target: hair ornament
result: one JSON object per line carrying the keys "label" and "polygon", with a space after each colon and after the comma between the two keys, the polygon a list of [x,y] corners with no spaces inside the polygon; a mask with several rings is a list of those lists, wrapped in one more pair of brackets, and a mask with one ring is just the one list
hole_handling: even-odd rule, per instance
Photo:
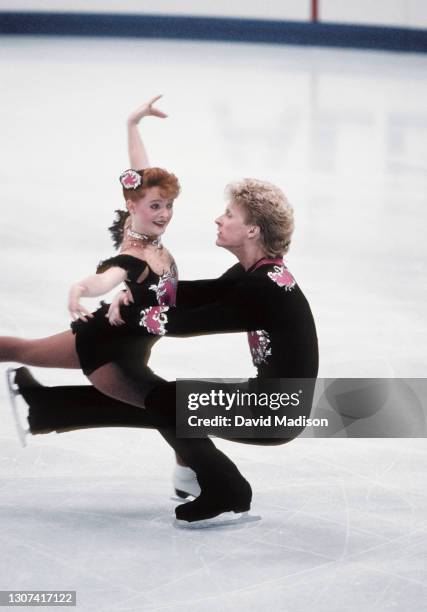
{"label": "hair ornament", "polygon": [[120,182],[125,189],[137,189],[142,183],[142,179],[141,174],[133,169],[128,169],[120,175]]}

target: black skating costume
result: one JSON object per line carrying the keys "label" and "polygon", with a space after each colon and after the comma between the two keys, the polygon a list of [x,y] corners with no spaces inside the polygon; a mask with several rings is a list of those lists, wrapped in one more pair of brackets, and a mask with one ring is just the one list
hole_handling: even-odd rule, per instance
{"label": "black skating costume", "polygon": [[[82,370],[87,376],[106,363],[115,362],[128,374],[138,378],[148,389],[164,380],[154,374],[148,366],[152,346],[158,341],[158,337],[136,338],[132,330],[127,325],[112,326],[106,317],[110,305],[102,301],[100,306],[87,321],[78,320],[71,323],[71,328],[76,337],[76,348]],[[125,282],[132,295],[134,302],[127,307],[127,312],[133,316],[139,312],[142,305],[175,306],[178,277],[176,265],[172,259],[171,269],[158,276],[145,261],[129,254],[120,254],[100,262],[95,272],[101,273],[114,266],[118,266],[127,272]],[[141,281],[141,277],[148,269],[148,275]]]}

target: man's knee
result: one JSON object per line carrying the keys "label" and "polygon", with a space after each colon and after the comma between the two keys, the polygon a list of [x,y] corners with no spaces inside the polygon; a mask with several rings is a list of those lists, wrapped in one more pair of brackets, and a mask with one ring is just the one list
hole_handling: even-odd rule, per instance
{"label": "man's knee", "polygon": [[176,392],[176,382],[165,382],[154,387],[148,394],[145,400],[145,406],[149,409],[172,410],[175,412]]}
{"label": "man's knee", "polygon": [[281,445],[285,444],[294,440],[296,436],[294,437],[290,437],[282,438],[283,437],[274,438],[225,438],[231,441],[247,444],[251,444],[261,446],[274,446]]}

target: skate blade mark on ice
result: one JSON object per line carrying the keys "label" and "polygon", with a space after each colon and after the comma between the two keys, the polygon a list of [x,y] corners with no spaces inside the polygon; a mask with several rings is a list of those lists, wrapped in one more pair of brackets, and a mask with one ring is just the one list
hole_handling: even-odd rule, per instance
{"label": "skate blade mark on ice", "polygon": [[26,435],[30,432],[29,428],[25,428],[22,424],[20,420],[17,400],[17,396],[21,395],[18,387],[14,381],[14,375],[17,369],[9,368],[6,372],[6,376],[9,395],[10,404],[12,411],[16,428],[20,442],[22,447],[26,447]]}
{"label": "skate blade mark on ice", "polygon": [[248,523],[252,523],[260,521],[262,517],[259,515],[253,515],[248,512],[237,513],[230,511],[212,518],[191,522],[179,519],[175,519],[174,524],[175,527],[181,529],[202,529],[220,527],[242,526]]}

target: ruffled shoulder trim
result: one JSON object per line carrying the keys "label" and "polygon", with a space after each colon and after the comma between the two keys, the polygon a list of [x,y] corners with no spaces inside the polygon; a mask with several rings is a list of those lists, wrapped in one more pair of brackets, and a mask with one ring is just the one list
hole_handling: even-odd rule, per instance
{"label": "ruffled shoulder trim", "polygon": [[133,256],[125,254],[119,254],[119,255],[100,261],[97,267],[96,272],[97,274],[102,273],[112,267],[120,267],[127,271],[127,279],[130,281],[136,281],[148,265],[145,261],[139,259]]}

